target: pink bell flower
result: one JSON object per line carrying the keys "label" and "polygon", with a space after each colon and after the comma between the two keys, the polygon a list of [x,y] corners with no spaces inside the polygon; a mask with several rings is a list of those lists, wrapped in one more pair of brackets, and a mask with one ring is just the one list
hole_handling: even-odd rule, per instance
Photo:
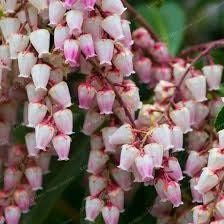
{"label": "pink bell flower", "polygon": [[172,139],[172,144],[174,147],[172,151],[175,152],[184,151],[183,144],[183,132],[180,127],[176,126],[174,126],[172,130],[172,135],[171,133]]}
{"label": "pink bell flower", "polygon": [[112,110],[115,98],[115,94],[113,90],[107,89],[109,90],[106,90],[98,91],[96,95],[97,99],[97,101],[100,111],[101,114],[111,114],[113,113]]}
{"label": "pink bell flower", "polygon": [[71,67],[75,67],[79,66],[79,57],[80,53],[78,41],[73,39],[67,39],[66,41],[65,39],[64,45],[64,49],[65,63],[69,64]]}
{"label": "pink bell flower", "polygon": [[113,188],[109,190],[108,193],[109,198],[111,203],[118,208],[120,212],[123,212],[124,210],[124,191],[119,187],[111,187]]}
{"label": "pink bell flower", "polygon": [[82,32],[83,16],[83,12],[78,10],[71,10],[67,12],[66,17],[66,21],[69,28],[69,34],[72,35],[72,34],[77,35],[81,33]]}
{"label": "pink bell flower", "polygon": [[26,147],[28,152],[28,156],[31,157],[37,157],[39,152],[39,150],[40,149],[36,148],[36,144],[35,133],[33,132],[31,133],[29,133],[25,135],[25,139]]}
{"label": "pink bell flower", "polygon": [[104,206],[102,209],[102,214],[105,224],[118,224],[120,213],[119,209],[117,207],[113,206]]}
{"label": "pink bell flower", "polygon": [[117,146],[110,143],[110,139],[109,141],[111,135],[117,130],[117,127],[113,127],[113,126],[111,127],[106,127],[101,130],[102,132],[103,141],[105,146],[105,152],[110,153],[116,153]]}
{"label": "pink bell flower", "polygon": [[26,168],[25,173],[25,175],[33,191],[41,190],[42,188],[42,171],[40,167],[36,166],[33,166]]}
{"label": "pink bell flower", "polygon": [[106,188],[107,184],[107,180],[106,178],[101,176],[91,175],[89,178],[89,187],[90,195],[92,196],[96,196],[100,193]]}
{"label": "pink bell flower", "polygon": [[65,40],[69,38],[70,34],[69,36],[69,30],[68,26],[64,26],[60,24],[58,24],[54,30],[54,40],[55,50],[61,50],[61,52],[64,48],[64,44]]}
{"label": "pink bell flower", "polygon": [[49,5],[49,19],[50,23],[49,25],[53,27],[59,24],[63,19],[64,15],[66,11],[66,8],[65,10],[63,3],[61,1],[55,0],[57,1],[51,1]]}
{"label": "pink bell flower", "polygon": [[119,15],[119,16],[123,14],[123,13],[126,9],[123,4],[121,0],[114,0],[113,2],[109,0],[102,0],[102,9],[104,12],[108,12],[110,13]]}
{"label": "pink bell flower", "polygon": [[29,212],[30,202],[30,197],[29,192],[23,187],[21,187],[16,190],[15,189],[14,195],[14,199],[16,203],[22,212],[23,213],[27,213]]}
{"label": "pink bell flower", "polygon": [[33,83],[29,83],[26,87],[26,90],[29,102],[33,103],[37,103],[43,100],[46,94],[47,94],[47,90],[45,89],[41,89],[43,88],[36,89],[35,85]]}
{"label": "pink bell flower", "polygon": [[80,48],[84,55],[85,55],[86,59],[88,59],[96,56],[94,48],[94,43],[92,37],[92,35],[90,34],[84,34],[80,36],[79,39]]}
{"label": "pink bell flower", "polygon": [[93,11],[94,9],[95,3],[96,5],[96,0],[81,0],[81,2],[83,5],[85,10],[88,11]]}
{"label": "pink bell flower", "polygon": [[19,224],[19,222],[21,215],[21,211],[18,206],[17,206],[12,205],[5,207],[4,211],[5,219],[7,224]]}
{"label": "pink bell flower", "polygon": [[194,177],[190,179],[190,187],[192,198],[192,202],[202,203],[202,194],[198,192],[195,188],[195,187],[198,183],[199,177]]}

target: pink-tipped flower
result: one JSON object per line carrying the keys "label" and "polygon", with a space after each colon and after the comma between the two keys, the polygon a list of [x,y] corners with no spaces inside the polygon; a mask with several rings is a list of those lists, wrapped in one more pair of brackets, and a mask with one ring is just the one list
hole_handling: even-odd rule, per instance
{"label": "pink-tipped flower", "polygon": [[83,5],[85,10],[88,11],[93,11],[94,9],[95,3],[96,5],[96,0],[81,0],[81,2]]}
{"label": "pink-tipped flower", "polygon": [[52,69],[50,74],[49,81],[54,84],[57,84],[63,81],[64,74],[63,70],[59,68],[54,68],[56,69]]}
{"label": "pink-tipped flower", "polygon": [[23,187],[21,187],[17,189],[14,193],[14,199],[16,203],[20,209],[23,213],[27,213],[29,211],[30,203],[30,196],[28,190]]}
{"label": "pink-tipped flower", "polygon": [[13,189],[18,184],[21,179],[21,177],[22,173],[18,170],[13,167],[9,167],[5,169],[4,174],[4,189],[5,191],[9,191]]}
{"label": "pink-tipped flower", "polygon": [[63,81],[55,85],[49,90],[49,94],[55,102],[64,108],[70,107],[71,105],[71,97],[70,95],[68,86],[66,82]]}
{"label": "pink-tipped flower", "polygon": [[130,26],[130,21],[126,20],[122,20],[121,23],[123,31],[124,37],[125,38],[121,40],[121,42],[125,47],[129,48],[133,45],[134,41],[132,40],[132,36]]}
{"label": "pink-tipped flower", "polygon": [[51,1],[49,5],[49,17],[50,25],[54,27],[55,26],[59,24],[63,19],[64,15],[66,11],[66,9],[64,7],[62,2],[58,0],[54,1]]}
{"label": "pink-tipped flower", "polygon": [[96,97],[97,97],[97,101],[100,111],[101,114],[111,114],[113,113],[112,110],[115,98],[115,94],[113,90],[107,89],[109,90],[106,90],[98,91]]}
{"label": "pink-tipped flower", "polygon": [[103,201],[97,198],[89,196],[89,197],[86,198],[86,202],[85,206],[86,216],[85,220],[92,222],[94,222],[97,217],[100,213],[104,205]]}
{"label": "pink-tipped flower", "polygon": [[111,61],[113,56],[114,46],[114,44],[112,40],[110,39],[100,39],[95,42],[95,46],[97,55],[100,62],[100,65],[111,65]]}
{"label": "pink-tipped flower", "polygon": [[135,73],[133,69],[133,54],[127,49],[119,53],[115,56],[113,61],[116,68],[125,76],[130,76],[130,75]]}
{"label": "pink-tipped flower", "polygon": [[203,224],[210,223],[211,213],[211,209],[210,209],[206,206],[202,205],[198,205],[193,208],[193,223],[196,224]]}
{"label": "pink-tipped flower", "polygon": [[10,58],[9,45],[3,44],[1,45],[0,46],[0,67],[1,69],[5,69],[9,70],[11,69],[12,59]]}
{"label": "pink-tipped flower", "polygon": [[49,168],[50,168],[51,157],[52,157],[51,153],[42,151],[42,153],[41,151],[38,158],[36,158],[36,162],[38,166],[42,169],[42,173],[44,174],[48,174],[50,172]]}
{"label": "pink-tipped flower", "polygon": [[90,33],[92,36],[94,41],[98,40],[102,38],[103,31],[101,26],[102,18],[101,16],[96,16],[94,17],[89,17],[84,20],[83,29],[85,34],[86,33]]}
{"label": "pink-tipped flower", "polygon": [[90,110],[91,111],[88,111],[85,117],[85,118],[82,131],[85,135],[92,135],[97,129],[98,128],[102,125],[105,120],[105,116],[100,114],[100,113],[95,112]]}
{"label": "pink-tipped flower", "polygon": [[180,165],[178,161],[175,157],[169,157],[168,159],[168,163],[166,168],[165,169],[166,173],[167,171],[168,176],[172,178],[173,180],[178,181],[179,181],[183,179],[182,171]]}
{"label": "pink-tipped flower", "polygon": [[124,170],[118,169],[120,168],[114,167],[116,168],[111,169],[111,173],[113,177],[113,178],[120,187],[125,191],[129,191],[131,189],[132,181],[131,177],[131,173]]}
{"label": "pink-tipped flower", "polygon": [[47,93],[45,89],[36,89],[35,85],[33,83],[29,83],[26,87],[26,90],[29,102],[33,103],[37,103],[41,101],[45,97],[46,93]]}
{"label": "pink-tipped flower", "polygon": [[222,77],[223,67],[222,65],[207,65],[202,68],[202,70],[206,78],[209,89],[210,90],[215,90],[219,89]]}
{"label": "pink-tipped flower", "polygon": [[87,172],[91,173],[95,175],[100,173],[105,167],[106,164],[109,159],[109,157],[106,153],[101,150],[92,149],[90,152],[89,156]]}
{"label": "pink-tipped flower", "polygon": [[103,141],[105,146],[105,152],[110,153],[116,153],[117,146],[112,144],[111,144],[109,140],[111,135],[117,130],[117,127],[113,127],[113,126],[111,127],[106,127],[101,130],[102,132]]}
{"label": "pink-tipped flower", "polygon": [[207,162],[207,156],[202,154],[201,156],[200,153],[195,151],[190,151],[188,158],[186,162],[185,169],[184,173],[191,177],[195,176],[206,164]]}
{"label": "pink-tipped flower", "polygon": [[4,211],[6,223],[9,224],[19,224],[19,222],[21,215],[21,211],[18,206],[11,205],[6,207],[5,207]]}
{"label": "pink-tipped flower", "polygon": [[40,149],[36,148],[36,142],[35,133],[33,132],[31,133],[29,133],[25,135],[25,137],[26,147],[28,152],[28,156],[33,157],[37,157],[39,152],[39,150]]}
{"label": "pink-tipped flower", "polygon": [[71,139],[69,136],[65,135],[59,135],[55,136],[52,140],[52,143],[58,156],[58,160],[61,161],[66,161],[70,159],[68,157],[70,149]]}
{"label": "pink-tipped flower", "polygon": [[206,95],[206,81],[205,76],[200,75],[195,77],[187,79],[185,82],[185,83],[187,87],[190,91],[192,95],[193,98],[198,102],[202,102],[207,100]]}
{"label": "pink-tipped flower", "polygon": [[68,26],[64,26],[60,24],[58,25],[57,25],[54,31],[54,41],[55,49],[57,50],[61,50],[61,52],[64,48],[64,44],[65,40],[69,38],[70,34],[69,36],[69,30]]}
{"label": "pink-tipped flower", "polygon": [[50,75],[51,67],[46,64],[37,64],[33,66],[31,72],[33,81],[36,88],[37,89],[41,89],[46,90],[46,87],[48,83]]}
{"label": "pink-tipped flower", "polygon": [[92,86],[86,83],[82,83],[84,84],[80,84],[78,88],[78,94],[79,104],[79,108],[85,109],[89,109],[92,105],[96,92],[95,88]]}
{"label": "pink-tipped flower", "polygon": [[183,204],[183,203],[181,199],[181,192],[180,185],[174,181],[171,181],[167,183],[165,194],[167,198],[173,205],[173,207],[178,207]]}
{"label": "pink-tipped flower", "polygon": [[72,36],[72,34],[77,35],[81,33],[82,31],[83,17],[83,12],[78,10],[71,10],[67,12],[66,17],[66,21],[69,28],[69,32]]}
{"label": "pink-tipped flower", "polygon": [[89,187],[90,195],[93,196],[97,196],[102,191],[106,188],[107,184],[107,180],[106,178],[101,176],[91,175],[89,178]]}
{"label": "pink-tipped flower", "polygon": [[7,14],[11,14],[14,13],[17,7],[17,0],[3,0],[5,1],[1,1],[1,3],[5,13]]}
{"label": "pink-tipped flower", "polygon": [[217,185],[219,183],[219,179],[217,175],[210,169],[206,167],[204,167],[199,179],[198,183],[195,187],[196,191],[197,189],[199,193],[203,193],[202,194],[207,192]]}
{"label": "pink-tipped flower", "polygon": [[114,0],[113,2],[109,0],[102,0],[102,9],[104,12],[108,12],[114,14],[116,14],[120,16],[126,9],[123,4],[121,0]]}
{"label": "pink-tipped flower", "polygon": [[113,206],[109,206],[111,205],[107,206],[104,206],[102,209],[102,214],[105,224],[118,224],[120,213],[119,209],[117,207]]}
{"label": "pink-tipped flower", "polygon": [[221,129],[218,133],[219,145],[220,148],[224,148],[224,128],[222,131]]}
{"label": "pink-tipped flower", "polygon": [[120,161],[120,165],[117,167],[123,170],[128,171],[131,167],[135,161],[135,160],[138,156],[139,154],[139,150],[134,146],[126,144],[124,144],[123,146],[122,144],[121,150]]}
{"label": "pink-tipped flower", "polygon": [[167,127],[169,126],[165,124],[163,125],[162,125],[153,129],[152,136],[152,137],[157,143],[162,145],[164,148],[164,150],[170,150],[168,149],[173,148],[171,136],[171,131],[169,127]]}
{"label": "pink-tipped flower", "polygon": [[185,107],[182,108],[174,110],[171,113],[170,111],[170,116],[173,122],[182,129],[183,133],[187,133],[191,131],[192,130],[190,126],[190,114],[189,110]]}
{"label": "pink-tipped flower", "polygon": [[30,41],[33,46],[38,53],[40,58],[44,57],[44,56],[49,54],[50,40],[50,34],[48,30],[46,29],[38,29],[34,31],[30,34]]}
{"label": "pink-tipped flower", "polygon": [[28,106],[28,126],[31,127],[37,127],[35,126],[42,122],[47,113],[48,109],[46,105],[38,103],[29,103]]}
{"label": "pink-tipped flower", "polygon": [[158,195],[161,201],[163,202],[167,201],[167,195],[165,193],[167,183],[165,179],[161,178],[158,178],[155,184],[155,188]]}
{"label": "pink-tipped flower", "polygon": [[195,187],[198,183],[199,177],[194,177],[190,179],[190,187],[192,198],[192,202],[202,203],[202,194],[198,192],[195,188]]}
{"label": "pink-tipped flower", "polygon": [[73,118],[72,111],[68,109],[63,109],[65,110],[60,110],[53,114],[53,117],[57,128],[59,132],[60,132],[66,135],[69,135],[73,133],[72,128],[73,130]]}
{"label": "pink-tipped flower", "polygon": [[21,34],[12,34],[9,39],[9,41],[8,39],[9,45],[10,55],[11,59],[17,59],[18,57],[18,53],[24,51],[28,45],[29,41],[29,36]]}
{"label": "pink-tipped flower", "polygon": [[55,132],[54,128],[50,125],[46,124],[38,124],[35,129],[36,144],[36,148],[44,150],[46,150],[46,148],[49,144],[51,141],[53,137]]}
{"label": "pink-tipped flower", "polygon": [[112,187],[112,189],[108,191],[108,195],[111,203],[118,208],[120,212],[123,212],[124,210],[124,191],[119,187]]}
{"label": "pink-tipped flower", "polygon": [[172,151],[175,152],[184,151],[183,144],[183,132],[180,127],[176,126],[174,126],[172,130],[172,135],[171,133],[172,139],[172,144],[174,147]]}
{"label": "pink-tipped flower", "polygon": [[18,18],[9,17],[5,17],[3,18],[2,18],[0,22],[0,26],[2,33],[3,36],[7,43],[8,43],[9,39],[12,34],[14,34],[18,33],[20,26],[20,20],[19,22]]}
{"label": "pink-tipped flower", "polygon": [[67,9],[71,9],[72,7],[78,0],[64,0],[64,4],[63,2],[65,8]]}
{"label": "pink-tipped flower", "polygon": [[146,29],[141,27],[141,28],[136,29],[133,33],[133,35],[134,43],[138,46],[142,48],[146,48],[151,47],[154,45],[154,41],[151,37],[147,30]]}
{"label": "pink-tipped flower", "polygon": [[213,170],[218,170],[224,168],[224,154],[223,150],[222,150],[218,148],[214,148],[210,150],[209,151],[208,163],[207,167]]}
{"label": "pink-tipped flower", "polygon": [[108,16],[103,20],[101,25],[105,32],[106,32],[116,41],[122,40],[124,37],[123,31],[121,23],[121,20],[119,15],[113,14],[115,15]]}
{"label": "pink-tipped flower", "polygon": [[40,167],[36,166],[33,166],[26,168],[25,173],[25,175],[33,191],[41,190],[42,188],[42,171]]}
{"label": "pink-tipped flower", "polygon": [[152,47],[150,50],[151,54],[154,56],[157,61],[162,62],[160,63],[167,62],[169,59],[169,55],[167,46],[162,42],[156,42]]}
{"label": "pink-tipped flower", "polygon": [[135,160],[135,164],[139,174],[140,174],[141,178],[143,181],[147,181],[154,178],[153,175],[153,170],[154,166],[153,165],[153,161],[152,157],[151,157],[147,154],[143,155],[139,155]]}
{"label": "pink-tipped flower", "polygon": [[20,52],[18,55],[18,62],[19,74],[20,72],[19,77],[23,77],[26,78],[30,77],[31,71],[33,66],[36,64],[37,60],[36,56],[32,52],[28,52],[24,51],[26,52]]}
{"label": "pink-tipped flower", "polygon": [[92,35],[90,34],[84,34],[80,36],[79,39],[80,48],[84,55],[85,55],[86,59],[92,58],[92,57],[96,56],[94,48],[94,44],[93,42]]}
{"label": "pink-tipped flower", "polygon": [[79,65],[79,56],[80,54],[78,41],[73,39],[67,39],[66,41],[65,39],[64,46],[64,50],[65,62],[70,65],[70,66],[75,67]]}
{"label": "pink-tipped flower", "polygon": [[136,72],[141,82],[146,84],[150,82],[151,78],[150,77],[151,73],[152,63],[150,59],[145,57],[141,58],[135,61],[134,66]]}
{"label": "pink-tipped flower", "polygon": [[115,145],[126,144],[130,144],[134,142],[135,138],[134,132],[133,131],[131,125],[127,124],[122,125],[120,128],[119,128],[110,136],[109,141],[110,143]]}
{"label": "pink-tipped flower", "polygon": [[160,168],[162,167],[163,155],[163,149],[162,145],[155,143],[150,143],[152,144],[148,144],[144,146],[144,152],[149,155],[152,159],[153,163],[153,166],[156,168]]}

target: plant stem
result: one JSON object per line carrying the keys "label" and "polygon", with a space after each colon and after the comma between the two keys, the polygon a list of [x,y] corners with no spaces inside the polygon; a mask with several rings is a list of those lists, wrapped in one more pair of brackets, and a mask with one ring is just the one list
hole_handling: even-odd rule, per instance
{"label": "plant stem", "polygon": [[157,35],[153,32],[151,27],[150,26],[140,14],[125,0],[122,0],[122,1],[124,5],[127,9],[130,15],[134,17],[132,19],[136,20],[139,24],[140,25],[144,27],[150,34],[152,38],[156,41],[159,41],[159,39]]}

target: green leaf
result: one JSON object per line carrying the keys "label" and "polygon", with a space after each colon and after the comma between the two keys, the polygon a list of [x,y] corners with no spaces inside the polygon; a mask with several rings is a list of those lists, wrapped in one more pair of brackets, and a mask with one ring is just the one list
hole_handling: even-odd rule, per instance
{"label": "green leaf", "polygon": [[[29,213],[22,218],[21,224],[42,224],[45,220],[56,202],[67,187],[75,180],[86,171],[86,163],[88,155],[88,150],[86,150],[89,143],[88,138],[80,134],[73,138],[73,143],[71,149],[75,151],[71,156],[69,161],[64,163],[62,162],[57,162],[57,164],[50,175],[53,177],[44,187],[44,191],[37,195],[36,203]],[[70,192],[73,194],[75,192]],[[48,179],[48,176],[45,178]]]}
{"label": "green leaf", "polygon": [[215,124],[214,122],[216,130],[219,131],[223,129],[224,129],[224,107],[222,107],[222,108],[218,114],[215,120]]}
{"label": "green leaf", "polygon": [[184,12],[182,8],[177,4],[173,2],[166,2],[159,8],[155,7],[153,3],[151,4],[142,4],[136,7],[137,11],[144,17],[153,30],[160,38],[163,41],[167,44],[169,51],[172,55],[176,55],[182,43],[183,38],[185,29],[185,25],[186,17]]}

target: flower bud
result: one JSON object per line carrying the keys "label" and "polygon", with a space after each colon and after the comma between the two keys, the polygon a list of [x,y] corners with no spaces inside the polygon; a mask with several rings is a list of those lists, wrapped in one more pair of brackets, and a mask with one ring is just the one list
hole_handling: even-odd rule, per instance
{"label": "flower bud", "polygon": [[35,133],[33,132],[31,133],[29,133],[25,135],[25,137],[26,147],[28,152],[28,156],[32,157],[36,157],[38,155],[39,151],[39,150],[40,149],[36,148],[36,144]]}
{"label": "flower bud", "polygon": [[73,133],[72,131],[73,127],[73,118],[72,111],[68,109],[63,109],[65,110],[60,110],[53,114],[53,117],[57,128],[59,132],[60,132],[66,135],[69,135]]}
{"label": "flower bud", "polygon": [[97,129],[98,128],[102,125],[105,119],[105,116],[98,113],[94,111],[88,111],[85,117],[85,118],[82,131],[85,135],[92,135]]}
{"label": "flower bud", "polygon": [[139,154],[139,150],[135,147],[131,145],[125,144],[123,146],[122,144],[121,150],[120,161],[120,165],[117,167],[119,168],[123,170],[124,170],[128,171],[131,167],[135,161],[135,160]]}
{"label": "flower bud", "polygon": [[114,187],[116,188],[111,188],[113,189],[109,190],[108,195],[111,203],[118,208],[120,212],[123,212],[124,210],[124,191],[119,187]]}
{"label": "flower bud", "polygon": [[171,181],[167,184],[165,194],[167,198],[173,205],[173,207],[178,207],[183,204],[182,200],[181,199],[181,194],[180,185],[174,181]]}
{"label": "flower bud", "polygon": [[30,41],[33,46],[38,53],[40,58],[44,57],[44,56],[49,54],[50,40],[50,34],[48,30],[44,29],[38,29],[34,31],[30,34]]}
{"label": "flower bud", "polygon": [[207,167],[213,170],[218,170],[224,168],[224,154],[221,149],[217,148],[214,148],[210,150],[209,151],[208,163]]}
{"label": "flower bud", "polygon": [[2,32],[1,32],[6,42],[8,43],[9,39],[11,36],[12,35],[18,33],[20,26],[20,20],[19,22],[18,18],[9,17],[5,17],[1,19],[0,23],[0,27]]}
{"label": "flower bud", "polygon": [[71,97],[70,95],[68,86],[66,82],[63,81],[55,85],[49,90],[49,94],[55,102],[64,108],[70,107],[71,105]]}
{"label": "flower bud", "polygon": [[152,63],[150,59],[145,57],[143,57],[135,61],[134,67],[137,74],[141,82],[146,84],[150,82],[151,78],[150,76],[151,74]]}
{"label": "flower bud", "polygon": [[19,208],[19,207],[12,205],[5,207],[4,211],[6,223],[9,224],[19,224],[19,221],[21,216],[21,212]]}
{"label": "flower bud", "polygon": [[209,90],[215,90],[219,89],[222,77],[223,67],[222,65],[207,65],[202,68],[202,70],[206,78],[209,88]]}
{"label": "flower bud", "polygon": [[37,148],[41,149],[45,151],[47,146],[48,146],[52,139],[54,135],[55,130],[54,129],[51,125],[45,124],[38,124],[35,128],[36,145],[36,149]]}
{"label": "flower bud", "polygon": [[77,35],[81,33],[82,31],[81,26],[82,28],[83,18],[83,12],[82,12],[78,10],[71,10],[67,12],[66,17],[66,21],[69,28],[69,34],[72,35],[72,34]]}
{"label": "flower bud", "polygon": [[200,75],[199,76],[187,79],[185,82],[185,83],[187,87],[190,91],[192,95],[193,98],[198,102],[202,102],[207,100],[206,95],[206,80],[204,76]]}
{"label": "flower bud", "polygon": [[207,192],[217,185],[219,181],[219,179],[218,177],[213,171],[206,167],[207,168],[203,168],[203,170],[200,176],[198,183],[195,187],[196,191],[197,189],[199,193],[205,193]]}
{"label": "flower bud", "polygon": [[95,42],[95,45],[97,56],[100,62],[100,65],[111,65],[111,61],[113,56],[114,46],[114,44],[112,40],[110,39],[100,39]]}
{"label": "flower bud", "polygon": [[176,126],[174,126],[172,130],[172,135],[171,133],[172,139],[172,144],[174,147],[172,151],[175,152],[184,151],[183,144],[183,133],[180,127]]}
{"label": "flower bud", "polygon": [[49,4],[49,16],[50,26],[54,26],[53,27],[59,24],[63,19],[64,15],[66,11],[66,9],[64,7],[62,2],[57,0],[55,1],[51,1]]}
{"label": "flower bud", "polygon": [[109,159],[109,156],[104,152],[100,150],[94,149],[93,149],[90,151],[88,163],[88,167],[87,172],[91,173],[96,175],[97,174],[101,172],[104,168],[106,164]]}
{"label": "flower bud", "polygon": [[129,191],[131,189],[132,181],[131,177],[131,173],[124,170],[122,170],[118,168],[114,167],[116,168],[111,169],[111,173],[113,177],[113,178],[120,187],[125,191]]}
{"label": "flower bud", "polygon": [[207,161],[207,155],[200,155],[200,153],[199,152],[191,151],[190,152],[186,162],[185,169],[184,173],[191,177],[195,176],[198,172],[200,172],[202,168],[206,165]]}
{"label": "flower bud", "polygon": [[135,136],[132,130],[132,129],[131,125],[127,124],[125,124],[123,125],[114,132],[109,138],[109,142],[112,144],[117,145],[126,144],[130,144],[135,141]]}
{"label": "flower bud", "polygon": [[23,213],[27,213],[29,211],[30,203],[30,197],[29,193],[25,188],[21,187],[15,191],[14,194],[14,199],[16,203]]}
{"label": "flower bud", "polygon": [[47,111],[48,109],[46,105],[38,103],[29,103],[28,108],[28,126],[31,127],[36,127],[36,125],[42,122],[45,117],[47,113]]}
{"label": "flower bud", "polygon": [[122,29],[121,20],[119,15],[113,14],[115,15],[108,16],[103,20],[101,25],[105,32],[107,33],[116,41],[122,40],[124,37],[123,31]]}
{"label": "flower bud", "polygon": [[97,217],[100,213],[104,205],[103,201],[97,198],[93,197],[92,198],[91,196],[86,198],[86,202],[85,206],[86,216],[85,220],[92,222],[94,222]]}
{"label": "flower bud", "polygon": [[40,167],[36,166],[34,166],[26,168],[25,173],[25,175],[33,191],[41,190],[42,188],[42,171]]}
{"label": "flower bud", "polygon": [[154,41],[151,37],[147,30],[144,28],[141,27],[137,29],[133,32],[133,38],[136,45],[142,48],[146,48],[150,47],[149,48],[153,46],[154,45]]}
{"label": "flower bud", "polygon": [[193,208],[193,223],[196,224],[202,224],[209,223],[211,214],[211,211],[206,207],[208,206],[199,205]]}
{"label": "flower bud", "polygon": [[120,213],[118,208],[114,206],[104,206],[102,209],[102,214],[105,224],[118,224]]}
{"label": "flower bud", "polygon": [[179,126],[182,130],[184,134],[189,132],[193,130],[190,127],[190,114],[189,110],[185,107],[182,108],[174,110],[171,113],[170,111],[170,116],[172,120],[175,124],[175,125]]}
{"label": "flower bud", "polygon": [[193,203],[197,202],[198,203],[202,203],[202,194],[198,192],[195,188],[195,187],[198,183],[199,177],[194,177],[190,179],[190,188],[192,197],[192,201]]}
{"label": "flower bud", "polygon": [[47,86],[49,80],[51,67],[46,64],[37,64],[33,66],[31,72],[33,81],[36,88],[37,89],[41,89],[46,90],[46,86]]}
{"label": "flower bud", "polygon": [[17,59],[18,57],[18,53],[24,51],[28,45],[29,41],[29,37],[27,35],[19,34],[12,34],[9,39],[9,41],[8,39],[9,45],[10,55],[11,59]]}
{"label": "flower bud", "polygon": [[105,189],[107,185],[107,181],[106,178],[100,176],[92,175],[89,178],[89,187],[90,195],[92,196],[96,196],[100,193]]}
{"label": "flower bud", "polygon": [[96,96],[97,98],[97,100],[98,106],[100,110],[100,114],[109,114],[113,113],[112,110],[112,109],[114,102],[115,98],[115,94],[113,90],[107,89],[109,90],[106,90],[98,91]]}
{"label": "flower bud", "polygon": [[135,73],[133,69],[133,55],[129,50],[125,50],[114,56],[113,62],[115,66],[121,73],[122,74],[127,77]]}
{"label": "flower bud", "polygon": [[69,136],[65,135],[58,135],[56,136],[52,139],[52,142],[55,149],[55,151],[56,151],[59,158],[57,159],[60,161],[65,161],[69,160],[68,157],[70,149],[71,139]]}
{"label": "flower bud", "polygon": [[141,178],[143,181],[147,181],[154,178],[153,175],[153,170],[154,166],[153,165],[153,161],[151,157],[147,154],[143,155],[140,155],[135,158],[135,163],[137,170],[139,173],[141,177]]}
{"label": "flower bud", "polygon": [[64,54],[66,61],[65,59],[65,63],[69,64],[71,67],[75,67],[79,65],[79,46],[77,40],[71,39],[67,39],[66,41],[65,39],[64,46]]}
{"label": "flower bud", "polygon": [[171,131],[168,126],[169,125],[163,124],[165,125],[162,125],[158,127],[153,129],[152,136],[152,137],[157,143],[162,145],[164,148],[164,150],[168,150],[173,147],[171,140]]}
{"label": "flower bud", "polygon": [[102,132],[103,141],[105,146],[105,152],[110,153],[115,153],[117,148],[117,146],[112,144],[111,144],[109,140],[111,135],[117,130],[117,127],[106,127],[101,130]]}

